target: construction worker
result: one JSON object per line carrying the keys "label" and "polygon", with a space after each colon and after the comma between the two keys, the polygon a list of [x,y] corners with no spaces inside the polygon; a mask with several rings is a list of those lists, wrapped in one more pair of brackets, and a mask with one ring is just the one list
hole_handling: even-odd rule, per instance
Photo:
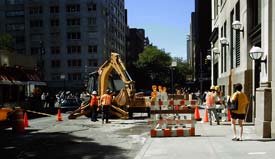
{"label": "construction worker", "polygon": [[208,109],[209,116],[210,120],[210,125],[212,125],[212,111],[216,119],[217,123],[217,125],[220,125],[219,119],[216,108],[216,102],[217,96],[215,90],[215,86],[211,86],[210,89],[210,90],[206,95],[206,109]]}
{"label": "construction worker", "polygon": [[95,122],[99,120],[97,120],[97,115],[98,105],[97,92],[95,91],[93,91],[91,97],[91,99],[89,105],[91,109],[91,121]]}
{"label": "construction worker", "polygon": [[111,93],[109,89],[108,88],[102,96],[101,95],[100,102],[103,108],[102,109],[102,124],[104,123],[104,119],[106,120],[105,123],[109,123],[108,120],[109,116],[109,112],[111,105],[112,98],[110,94]]}

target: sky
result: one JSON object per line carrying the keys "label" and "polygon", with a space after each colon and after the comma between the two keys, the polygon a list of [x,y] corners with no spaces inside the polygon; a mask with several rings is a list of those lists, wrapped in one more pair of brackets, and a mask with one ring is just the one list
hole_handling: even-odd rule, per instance
{"label": "sky", "polygon": [[167,51],[173,57],[180,57],[186,60],[186,40],[190,30],[191,14],[194,10],[195,0],[125,0],[125,7],[128,12],[128,24],[130,28],[136,28],[145,29],[145,36],[149,38],[150,42],[151,43],[156,46],[160,49],[164,49],[166,53]]}

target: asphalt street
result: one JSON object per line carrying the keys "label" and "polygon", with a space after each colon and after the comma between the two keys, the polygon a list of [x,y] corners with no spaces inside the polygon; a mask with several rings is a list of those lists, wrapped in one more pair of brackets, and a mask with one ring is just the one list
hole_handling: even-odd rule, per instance
{"label": "asphalt street", "polygon": [[189,137],[157,137],[151,138],[149,133],[150,127],[147,122],[148,119],[134,119],[128,120],[116,119],[112,119],[110,124],[102,124],[100,121],[91,123],[90,119],[83,116],[73,120],[67,120],[68,114],[62,114],[63,121],[56,121],[56,116],[39,118],[29,120],[29,126],[24,134],[13,133],[11,128],[2,130],[0,135],[1,139],[0,148],[1,158],[14,159],[12,158],[20,159],[46,158],[86,159],[101,158],[106,159],[110,158],[115,159],[171,159],[183,158],[198,159],[206,158],[217,159],[273,159],[275,155],[274,149],[275,143],[275,139],[264,139],[256,135],[253,124],[247,122],[244,128],[244,141],[232,141],[232,134],[229,122],[221,122],[221,125],[214,124],[210,127],[209,123],[197,122],[195,132],[197,136]]}

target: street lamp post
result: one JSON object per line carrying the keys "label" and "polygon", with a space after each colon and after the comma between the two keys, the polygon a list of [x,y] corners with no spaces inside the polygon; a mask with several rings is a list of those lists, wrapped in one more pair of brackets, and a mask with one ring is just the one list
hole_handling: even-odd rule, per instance
{"label": "street lamp post", "polygon": [[45,53],[45,50],[43,41],[39,41],[40,46],[39,55],[39,67],[42,81],[43,79],[44,81],[44,62],[43,57]]}
{"label": "street lamp post", "polygon": [[172,92],[171,90],[173,101],[174,99],[174,81],[173,77],[174,79],[173,75],[173,71],[177,65],[177,62],[176,61],[172,61],[171,66],[171,80],[172,88],[171,86]]}

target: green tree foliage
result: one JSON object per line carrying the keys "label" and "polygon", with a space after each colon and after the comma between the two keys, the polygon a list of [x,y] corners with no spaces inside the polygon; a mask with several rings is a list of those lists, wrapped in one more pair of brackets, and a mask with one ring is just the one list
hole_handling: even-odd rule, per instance
{"label": "green tree foliage", "polygon": [[179,87],[183,87],[185,80],[186,74],[191,74],[191,70],[188,63],[181,58],[176,57],[172,58],[169,53],[167,53],[163,50],[158,49],[156,46],[147,46],[141,54],[139,54],[139,58],[135,64],[140,73],[139,77],[135,79],[136,83],[136,86],[138,86],[138,88],[146,89],[150,89],[153,84],[165,86],[168,88],[171,86],[171,70],[172,72],[171,66],[172,60],[177,61],[177,67],[173,69],[174,78],[174,82],[175,86]]}
{"label": "green tree foliage", "polygon": [[144,79],[140,79],[145,86],[150,89],[152,84],[163,85],[167,85],[169,81],[170,77],[169,74],[169,66],[171,63],[172,58],[171,57],[169,53],[165,53],[165,51],[159,49],[155,46],[147,46],[141,54],[139,54],[139,58],[136,64],[137,69],[143,70],[142,71],[143,75],[140,77]]}
{"label": "green tree foliage", "polygon": [[173,60],[177,62],[177,66],[174,71],[174,75],[175,79],[174,77],[175,88],[185,87],[184,86],[184,84],[186,79],[186,75],[192,75],[192,70],[189,63],[188,62],[183,60],[183,59],[178,57],[174,57]]}
{"label": "green tree foliage", "polygon": [[158,49],[156,46],[147,46],[141,54],[139,54],[139,58],[136,63],[135,66],[138,70],[139,74],[138,79],[136,79],[136,84],[137,88],[150,89],[153,84],[165,86],[168,88],[171,87],[171,78],[172,70],[171,65],[172,61],[177,61],[177,67],[173,69],[174,80],[174,84],[175,88],[180,87],[184,87],[185,80],[187,74],[192,74],[192,71],[189,64],[181,58],[177,57],[173,58],[170,55],[170,53],[167,53],[163,50]]}
{"label": "green tree foliage", "polygon": [[6,50],[10,50],[14,47],[12,47],[13,38],[10,34],[4,33],[5,34],[0,34],[0,49]]}

